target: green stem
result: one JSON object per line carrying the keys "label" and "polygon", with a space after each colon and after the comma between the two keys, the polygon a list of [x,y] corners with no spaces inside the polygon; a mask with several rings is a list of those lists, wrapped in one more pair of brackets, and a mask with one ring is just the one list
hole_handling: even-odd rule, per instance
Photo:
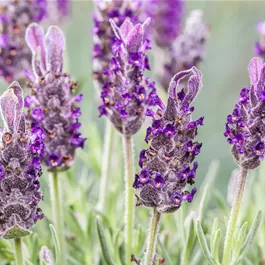
{"label": "green stem", "polygon": [[159,223],[161,215],[154,207],[153,213],[151,219],[151,223],[148,237],[147,242],[147,247],[144,260],[144,265],[151,265],[155,264],[154,260],[156,252],[157,236],[158,238]]}
{"label": "green stem", "polygon": [[132,246],[133,230],[133,223],[134,201],[133,189],[134,173],[134,169],[133,146],[133,141],[131,136],[125,136],[124,134],[123,139],[124,152],[125,166],[125,235],[126,253],[125,251],[126,259],[126,265],[130,265],[131,263]]}
{"label": "green stem", "polygon": [[59,247],[60,247],[57,259],[57,264],[60,265],[66,265],[66,253],[65,249],[64,232],[64,219],[63,214],[62,195],[62,191],[60,187],[59,178],[58,173],[54,171],[49,173],[50,179],[50,190],[53,218],[53,222],[55,226],[56,231],[59,243]]}
{"label": "green stem", "polygon": [[22,239],[20,238],[16,238],[14,239],[15,247],[15,253],[16,261],[16,265],[24,265],[23,255],[22,244]]}
{"label": "green stem", "polygon": [[230,261],[230,257],[231,255],[233,238],[234,232],[236,225],[239,212],[243,194],[247,176],[248,171],[245,169],[241,169],[240,179],[239,182],[235,198],[232,207],[229,219],[228,226],[225,239],[223,256],[222,261],[222,265],[228,265]]}
{"label": "green stem", "polygon": [[109,166],[111,158],[111,149],[113,138],[113,133],[114,129],[112,124],[107,118],[106,121],[105,131],[104,142],[103,153],[102,164],[101,181],[100,186],[99,197],[98,210],[102,212],[104,212],[105,208],[107,189],[108,180],[109,176]]}

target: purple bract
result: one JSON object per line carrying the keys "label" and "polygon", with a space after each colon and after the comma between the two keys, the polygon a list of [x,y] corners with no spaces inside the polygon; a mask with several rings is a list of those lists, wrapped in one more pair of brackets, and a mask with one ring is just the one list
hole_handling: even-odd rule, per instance
{"label": "purple bract", "polygon": [[[174,76],[169,87],[169,95],[167,107],[160,108],[154,113],[149,113],[153,118],[152,126],[147,129],[146,142],[150,142],[150,146],[140,153],[139,165],[142,169],[140,173],[135,176],[134,187],[138,205],[143,205],[149,207],[155,207],[160,213],[172,212],[178,209],[184,200],[192,202],[194,194],[196,193],[196,187],[189,192],[185,190],[187,184],[194,184],[198,163],[193,161],[200,152],[202,144],[194,140],[197,134],[198,126],[203,125],[203,118],[192,121],[191,115],[194,110],[190,105],[194,100],[202,85],[202,73],[194,67],[190,69],[179,73]],[[180,83],[186,80],[188,84],[177,92]]]}
{"label": "purple bract", "polygon": [[43,218],[42,210],[37,206],[42,199],[40,188],[39,178],[42,173],[40,163],[40,158],[43,154],[44,150],[43,135],[43,131],[37,127],[30,129],[26,126],[23,110],[23,97],[22,90],[17,82],[13,82],[6,92],[1,96],[0,101],[1,112],[4,123],[4,130],[1,134],[0,165],[0,214],[1,218],[0,229],[0,237],[10,239],[24,236],[30,233],[28,230],[39,220]]}
{"label": "purple bract", "polygon": [[44,130],[45,140],[45,152],[43,160],[50,169],[58,169],[63,170],[69,168],[73,162],[76,148],[83,148],[85,140],[79,131],[81,125],[78,119],[81,114],[81,110],[76,104],[82,100],[82,95],[73,95],[77,87],[77,82],[71,81],[71,76],[63,72],[63,54],[65,43],[64,36],[58,27],[54,26],[50,27],[44,37],[44,30],[37,24],[33,23],[28,28],[26,34],[26,40],[29,46],[32,51],[33,57],[32,63],[33,67],[31,95],[25,98],[25,106],[29,108],[27,117],[31,122],[32,127],[39,126]]}

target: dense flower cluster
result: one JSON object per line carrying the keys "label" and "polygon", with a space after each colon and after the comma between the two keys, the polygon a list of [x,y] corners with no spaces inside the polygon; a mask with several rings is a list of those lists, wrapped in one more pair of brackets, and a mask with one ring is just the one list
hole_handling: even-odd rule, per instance
{"label": "dense flower cluster", "polygon": [[127,19],[129,19],[134,23],[138,22],[137,17],[139,2],[137,1],[132,2],[128,1],[108,1],[94,0],[95,4],[96,10],[93,17],[94,22],[93,33],[93,41],[94,45],[93,50],[93,73],[94,77],[98,82],[101,88],[107,82],[108,78],[106,72],[109,66],[110,61],[113,55],[112,48],[117,40],[117,38],[114,33],[109,22],[110,19],[113,19],[118,27]]}
{"label": "dense flower cluster", "polygon": [[201,10],[193,10],[190,14],[186,21],[185,27],[182,34],[179,35],[172,44],[168,58],[168,62],[164,65],[164,69],[163,74],[159,76],[160,82],[163,87],[167,89],[168,84],[171,78],[175,73],[189,68],[197,65],[203,60],[205,56],[206,40],[208,39],[209,31],[208,26],[204,24],[203,19],[203,14]]}
{"label": "dense flower cluster", "polygon": [[65,44],[63,34],[58,27],[54,26],[50,27],[45,37],[44,30],[37,24],[33,23],[28,28],[26,34],[26,40],[33,54],[32,64],[34,73],[31,77],[32,85],[31,95],[25,98],[25,107],[29,108],[27,119],[31,120],[32,127],[38,125],[44,130],[45,136],[45,147],[44,161],[50,169],[54,168],[59,169],[67,169],[71,164],[74,158],[76,148],[84,146],[85,139],[81,137],[81,133],[79,131],[81,124],[78,120],[81,114],[80,108],[76,106],[76,102],[81,102],[83,95],[73,95],[74,90],[77,88],[77,82],[73,82],[70,75],[62,72],[63,66],[63,52]]}
{"label": "dense flower cluster", "polygon": [[6,92],[1,96],[0,100],[1,112],[5,127],[1,135],[0,162],[0,237],[7,238],[14,238],[23,236],[29,233],[27,229],[31,228],[38,220],[43,218],[42,210],[37,206],[42,199],[40,188],[39,178],[42,174],[40,162],[40,157],[44,154],[43,132],[42,128],[34,127],[31,129],[27,128],[23,112],[23,99],[22,90],[17,82],[13,82]]}
{"label": "dense flower cluster", "polygon": [[243,168],[247,170],[254,169],[258,167],[264,158],[265,150],[265,127],[264,123],[265,113],[265,65],[257,58],[253,58],[248,66],[251,84],[250,87],[244,87],[239,94],[238,101],[231,115],[228,115],[226,125],[226,129],[224,134],[227,139],[228,143],[232,145],[232,153],[238,164]]}
{"label": "dense flower cluster", "polygon": [[152,35],[152,39],[155,41],[158,46],[162,48],[166,48],[170,47],[172,43],[179,35],[181,31],[183,14],[184,12],[184,0],[163,0],[165,1],[157,0],[148,0],[143,2],[143,8],[145,11],[146,15],[152,19],[151,24],[150,30]]}
{"label": "dense flower cluster", "polygon": [[149,19],[142,24],[133,25],[131,21],[128,18],[119,28],[112,19],[111,23],[118,39],[113,47],[114,56],[111,60],[109,68],[106,73],[109,78],[109,81],[105,83],[101,95],[104,104],[99,107],[100,115],[106,115],[120,132],[126,135],[134,135],[141,127],[149,107],[162,104],[156,93],[155,83],[144,77],[144,73],[145,69],[150,69],[148,58],[145,52],[152,47],[150,47],[150,41],[144,38],[145,31],[146,27],[149,23]]}
{"label": "dense flower cluster", "polygon": [[264,61],[265,59],[265,22],[262,22],[257,25],[257,29],[260,35],[260,37],[259,41],[257,41],[254,48],[255,48],[255,52],[257,56],[260,56]]}
{"label": "dense flower cluster", "polygon": [[7,1],[3,1],[0,5],[0,75],[9,82],[14,79],[19,79],[24,78],[24,70],[30,69],[31,63],[31,53],[25,42],[25,32],[28,25],[33,22],[40,22],[46,15],[46,0],[9,0]]}
{"label": "dense flower cluster", "polygon": [[[191,115],[194,110],[190,105],[193,101],[198,93],[202,85],[202,73],[194,67],[190,69],[179,73],[174,76],[169,87],[169,95],[167,107],[162,109],[158,109],[156,113],[149,114],[153,116],[152,126],[147,129],[146,142],[151,141],[148,149],[142,150],[140,154],[139,165],[142,169],[140,173],[136,175],[134,184],[135,194],[138,200],[138,205],[143,205],[149,207],[154,207],[161,213],[173,212],[179,208],[184,200],[192,202],[194,194],[196,193],[196,187],[189,192],[184,190],[187,184],[194,184],[198,163],[195,162],[191,165],[196,156],[199,154],[202,144],[193,140],[197,134],[198,126],[203,125],[203,117],[192,122]],[[177,89],[180,81],[186,80],[189,76],[186,92],[184,88],[177,93]]]}

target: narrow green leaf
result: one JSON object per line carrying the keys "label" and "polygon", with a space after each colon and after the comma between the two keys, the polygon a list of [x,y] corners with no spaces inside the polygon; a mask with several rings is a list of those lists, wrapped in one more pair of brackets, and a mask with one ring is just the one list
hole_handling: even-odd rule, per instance
{"label": "narrow green leaf", "polygon": [[239,264],[244,258],[247,254],[247,253],[251,247],[253,243],[255,237],[259,226],[261,221],[262,216],[262,212],[260,211],[259,211],[256,216],[251,227],[246,239],[240,250],[240,255],[236,262],[235,261],[235,265]]}
{"label": "narrow green leaf", "polygon": [[210,265],[217,265],[217,264],[214,259],[209,249],[205,235],[201,226],[200,220],[198,219],[196,224],[198,240],[202,249],[204,255]]}
{"label": "narrow green leaf", "polygon": [[221,235],[221,229],[218,229],[215,233],[214,240],[213,238],[212,254],[215,261],[217,261],[218,265],[220,263],[219,258],[219,250]]}
{"label": "narrow green leaf", "polygon": [[114,261],[110,253],[109,246],[108,246],[105,234],[103,225],[98,215],[97,217],[97,229],[99,238],[102,251],[104,258],[108,265],[117,265]]}
{"label": "narrow green leaf", "polygon": [[57,265],[58,261],[58,258],[60,254],[61,256],[61,252],[59,243],[56,231],[53,225],[51,224],[49,225],[52,236],[53,243],[55,248],[55,265]]}

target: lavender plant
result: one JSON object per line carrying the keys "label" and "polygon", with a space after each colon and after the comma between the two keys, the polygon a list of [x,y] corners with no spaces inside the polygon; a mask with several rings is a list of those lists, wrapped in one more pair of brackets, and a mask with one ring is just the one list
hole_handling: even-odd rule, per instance
{"label": "lavender plant", "polygon": [[[183,71],[175,75],[172,80],[169,87],[169,96],[167,106],[158,109],[156,113],[149,113],[153,118],[152,126],[147,129],[146,141],[151,141],[148,149],[142,150],[140,154],[139,165],[142,169],[135,177],[134,186],[138,205],[154,208],[149,235],[147,242],[147,249],[144,264],[146,265],[155,264],[155,253],[159,219],[162,213],[170,213],[179,209],[184,201],[191,203],[196,192],[196,187],[189,191],[185,189],[188,184],[192,185],[195,181],[196,171],[198,167],[198,163],[193,161],[200,152],[202,144],[194,140],[197,134],[198,126],[203,125],[203,117],[192,122],[191,115],[195,108],[190,106],[201,88],[202,73],[194,67],[188,70]],[[187,83],[186,92],[184,88],[178,91],[180,81],[189,78]]]}
{"label": "lavender plant", "polygon": [[[247,238],[244,240],[237,241],[237,245],[233,244],[235,240],[234,236],[241,204],[246,182],[248,171],[258,168],[264,157],[265,150],[264,147],[264,136],[263,114],[264,102],[263,98],[265,77],[265,65],[257,58],[253,58],[250,63],[248,68],[250,77],[250,86],[242,89],[239,95],[237,104],[236,104],[232,114],[227,116],[226,128],[224,135],[231,146],[231,151],[234,158],[240,169],[240,177],[237,183],[237,189],[232,206],[225,238],[222,262],[222,265],[235,264],[239,264],[248,249],[252,243],[261,219],[261,212],[258,213]],[[219,264],[219,258],[214,259],[207,249],[206,239],[203,239],[203,231],[198,222],[198,232],[202,247],[210,264]],[[244,230],[243,226],[240,230]]]}
{"label": "lavender plant", "polygon": [[18,265],[23,265],[23,255],[21,247],[21,238],[30,234],[30,230],[38,220],[43,219],[43,214],[38,205],[42,198],[42,194],[40,190],[40,185],[39,178],[42,174],[40,162],[40,158],[43,154],[44,150],[43,136],[43,130],[37,126],[30,128],[26,125],[23,110],[23,93],[21,88],[17,82],[13,82],[3,94],[0,99],[0,104],[2,119],[4,123],[4,129],[1,136],[0,165],[1,163],[0,192],[1,196],[0,203],[0,215],[1,219],[0,230],[0,237],[7,239],[15,239],[16,260]]}
{"label": "lavender plant", "polygon": [[201,10],[193,10],[190,14],[186,21],[185,26],[182,25],[184,10],[184,0],[165,0],[161,5],[161,1],[151,0],[145,1],[144,8],[144,14],[151,17],[153,22],[152,23],[153,28],[150,32],[150,38],[155,40],[157,47],[156,54],[161,54],[160,59],[162,63],[156,65],[156,74],[164,90],[167,91],[169,82],[170,82],[172,76],[177,72],[191,68],[192,66],[196,66],[205,58],[205,48],[209,33],[209,29],[203,21],[203,14]]}
{"label": "lavender plant", "polygon": [[148,114],[149,107],[162,104],[156,93],[155,83],[150,81],[150,78],[144,77],[144,71],[150,68],[146,51],[151,48],[149,40],[145,39],[145,31],[150,20],[148,19],[142,24],[138,24],[134,26],[130,20],[127,18],[119,28],[113,20],[110,20],[117,39],[113,48],[114,55],[110,62],[108,71],[106,73],[109,77],[109,81],[105,83],[101,93],[103,103],[99,108],[100,116],[105,115],[119,132],[123,134],[123,138],[125,159],[126,207],[125,219],[126,229],[126,264],[130,262],[131,247],[132,241],[133,219],[133,192],[132,188],[134,171],[133,148],[132,136],[139,131],[144,121],[146,114]]}
{"label": "lavender plant", "polygon": [[[81,114],[80,108],[75,105],[82,101],[82,94],[76,95],[73,94],[77,86],[77,82],[71,81],[71,77],[68,73],[63,73],[63,54],[65,43],[64,36],[58,27],[54,26],[50,27],[44,37],[44,30],[37,24],[33,23],[28,28],[26,34],[26,40],[33,54],[32,60],[33,72],[31,90],[31,95],[25,98],[25,106],[29,109],[27,117],[31,122],[31,127],[39,126],[43,129],[45,137],[45,151],[42,161],[49,169],[51,178],[50,180],[51,188],[52,204],[54,215],[54,220],[60,242],[61,251],[62,253],[61,257],[65,256],[64,249],[63,215],[61,201],[60,181],[57,172],[69,169],[74,160],[75,153],[77,148],[83,148],[85,140],[79,131],[81,124],[78,120]],[[63,260],[61,264],[66,264]]]}
{"label": "lavender plant", "polygon": [[[117,38],[108,20],[113,19],[118,27],[127,19],[134,23],[138,22],[138,13],[137,8],[139,5],[138,1],[131,2],[129,1],[108,1],[110,2],[94,0],[95,10],[93,18],[94,23],[93,32],[93,75],[95,82],[95,86],[100,94],[106,83],[110,82],[109,77],[107,74],[111,60],[114,55],[112,50],[115,45]],[[103,158],[100,188],[99,195],[98,209],[104,212],[108,183],[109,162],[112,151],[111,143],[113,142],[113,138],[114,130],[111,122],[107,118],[105,129],[103,153]]]}

